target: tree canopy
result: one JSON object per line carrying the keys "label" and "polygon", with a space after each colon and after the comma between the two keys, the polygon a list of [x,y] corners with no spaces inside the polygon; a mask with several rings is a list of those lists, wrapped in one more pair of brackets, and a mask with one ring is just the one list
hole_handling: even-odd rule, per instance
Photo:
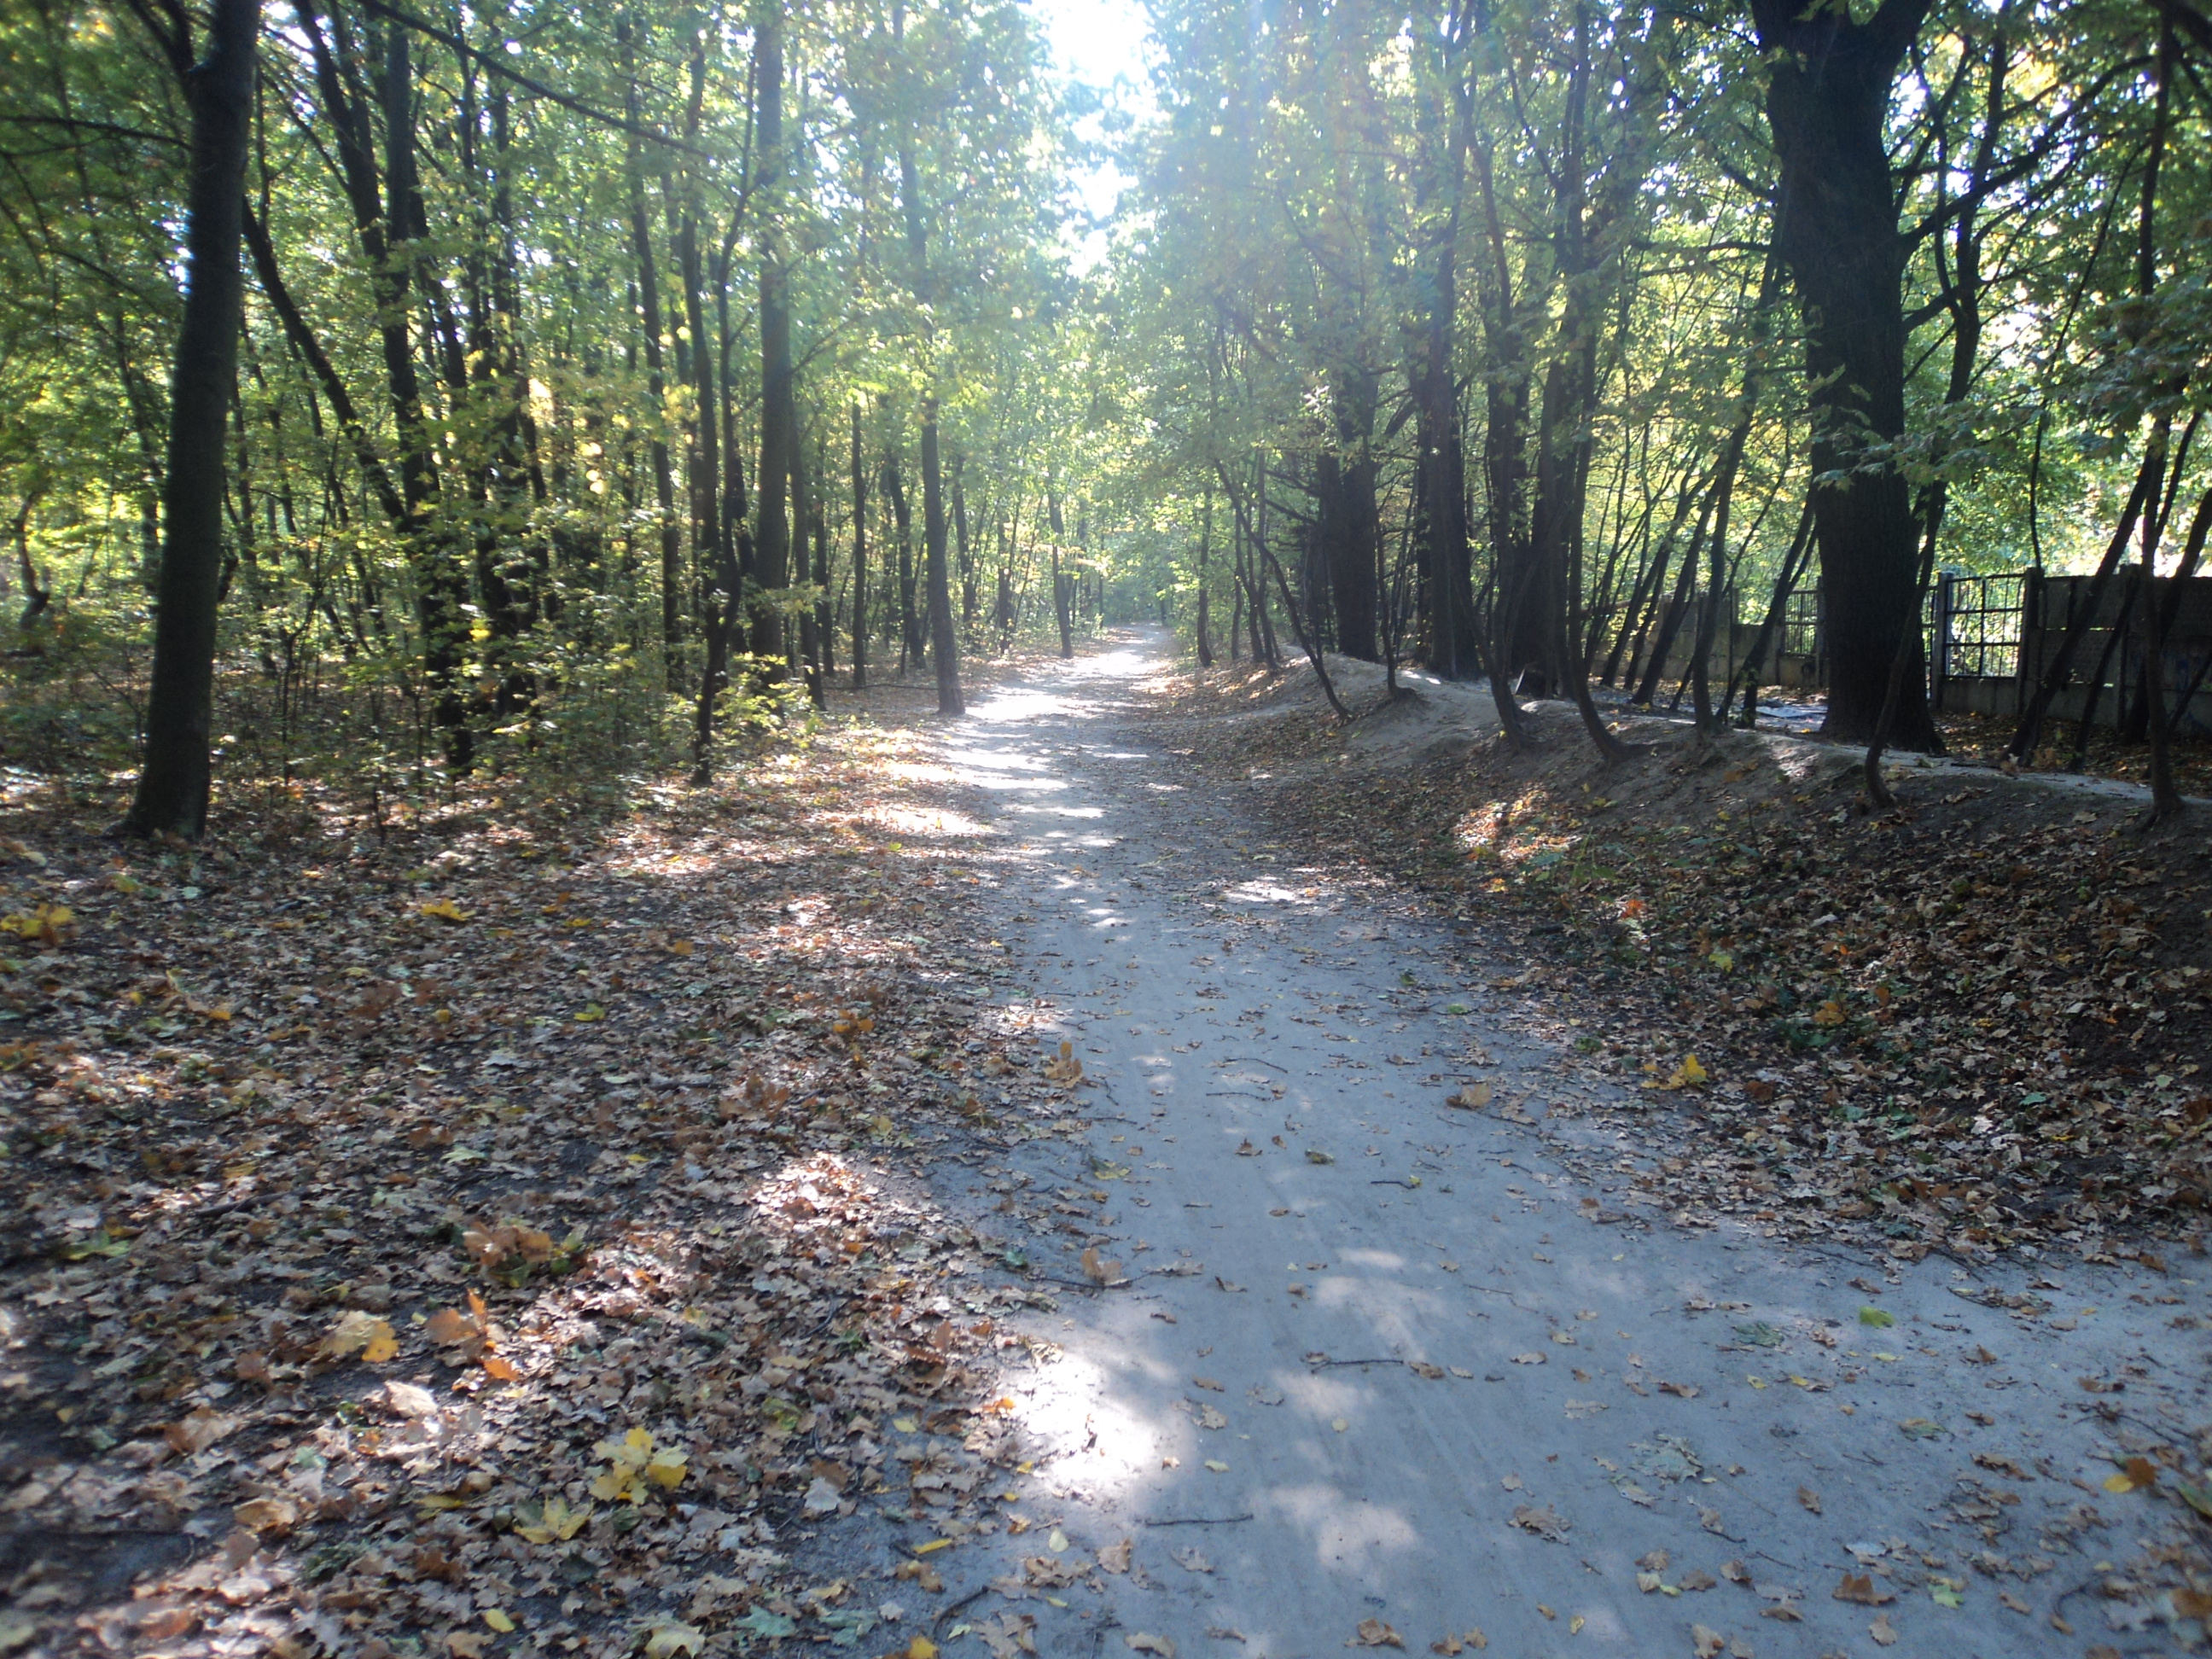
{"label": "tree canopy", "polygon": [[[1832,737],[1932,745],[1919,614],[1934,570],[2094,572],[2102,585],[2197,568],[2212,507],[2197,437],[2212,346],[2206,15],[2188,0],[1895,0],[1793,11],[1456,0],[1436,9],[1155,0],[1149,84],[1122,106],[1052,64],[1037,16],[1018,3],[416,10],[380,0],[189,5],[31,0],[0,20],[0,488],[19,602],[4,709],[9,750],[33,768],[139,776],[134,828],[198,834],[210,790],[310,777],[406,793],[505,769],[712,770],[726,733],[868,676],[928,670],[957,713],[961,657],[1139,614],[1176,620],[1201,658],[1342,653],[1492,681],[1509,732],[1528,693],[1574,696],[1600,749],[1613,749],[1597,695],[1686,697],[1708,724],[1741,712],[1816,610]],[[2022,759],[2083,648],[2073,637],[2016,739]],[[1106,164],[1133,181],[1103,228],[1078,203]],[[2136,726],[2162,743],[2179,687],[2136,697]]]}

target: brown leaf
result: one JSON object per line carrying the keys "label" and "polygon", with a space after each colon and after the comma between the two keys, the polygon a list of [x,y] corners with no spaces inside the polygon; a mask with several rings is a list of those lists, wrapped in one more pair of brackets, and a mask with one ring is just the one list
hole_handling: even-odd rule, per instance
{"label": "brown leaf", "polygon": [[1525,1505],[1516,1507],[1512,1515],[1512,1524],[1549,1541],[1564,1542],[1571,1524],[1558,1515],[1549,1504],[1541,1507]]}
{"label": "brown leaf", "polygon": [[1899,1633],[1891,1623],[1887,1613],[1878,1613],[1869,1627],[1869,1634],[1877,1644],[1887,1647],[1895,1644],[1899,1638]]}
{"label": "brown leaf", "polygon": [[1801,1485],[1796,1491],[1796,1498],[1802,1507],[1812,1514],[1818,1515],[1822,1514],[1822,1503],[1819,1494],[1805,1486]]}
{"label": "brown leaf", "polygon": [[182,1455],[195,1454],[229,1434],[240,1425],[240,1419],[221,1415],[210,1406],[199,1406],[184,1418],[164,1427],[162,1435],[173,1449]]}
{"label": "brown leaf", "polygon": [[1394,1627],[1377,1619],[1369,1618],[1362,1620],[1357,1627],[1354,1639],[1345,1644],[1348,1647],[1381,1648],[1385,1647],[1401,1649],[1405,1646],[1402,1638]]}
{"label": "brown leaf", "polygon": [[1872,1607],[1878,1607],[1894,1601],[1893,1594],[1877,1587],[1872,1576],[1845,1573],[1839,1585],[1832,1593],[1833,1599]]}
{"label": "brown leaf", "polygon": [[1126,1538],[1118,1542],[1101,1547],[1097,1555],[1098,1565],[1105,1571],[1115,1574],[1125,1574],[1130,1571],[1133,1540]]}

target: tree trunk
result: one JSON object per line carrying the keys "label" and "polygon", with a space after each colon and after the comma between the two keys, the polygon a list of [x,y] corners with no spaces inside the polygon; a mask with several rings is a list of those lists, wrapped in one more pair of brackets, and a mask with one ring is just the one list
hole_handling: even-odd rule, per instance
{"label": "tree trunk", "polygon": [[[678,676],[683,632],[681,532],[675,509],[672,472],[665,434],[659,423],[666,403],[658,275],[644,191],[641,142],[633,131],[627,161],[629,221],[653,425],[648,447],[659,517],[663,656],[667,684],[673,687]],[[625,112],[634,130],[641,125],[630,23],[625,17],[617,22],[617,35],[625,75]]]}
{"label": "tree trunk", "polygon": [[[1376,489],[1377,465],[1370,446],[1376,402],[1375,378],[1364,370],[1351,370],[1340,376],[1334,392],[1336,449],[1316,457],[1315,488],[1319,502],[1316,536],[1325,565],[1338,651],[1369,662],[1381,660],[1377,638],[1377,573],[1380,527]],[[1313,647],[1319,649],[1320,618],[1313,617]]]}
{"label": "tree trunk", "polygon": [[225,416],[234,393],[244,284],[240,257],[246,165],[260,9],[258,0],[213,0],[207,56],[190,71],[186,89],[191,112],[185,307],[175,351],[163,492],[163,532],[143,766],[123,827],[130,835],[198,836],[204,831],[210,790],[213,683],[222,558]]}
{"label": "tree trunk", "polygon": [[854,508],[853,557],[853,604],[851,624],[853,661],[852,682],[854,690],[864,690],[866,684],[867,629],[866,485],[863,454],[861,409],[857,402],[851,407],[850,472]]}
{"label": "tree trunk", "polygon": [[1832,650],[1826,737],[1850,742],[1871,738],[1886,700],[1892,663],[1902,644],[1909,664],[1891,738],[1897,747],[1927,750],[1938,745],[1909,603],[1916,586],[1918,539],[1906,480],[1893,462],[1868,453],[1904,437],[1906,333],[1900,289],[1907,258],[1885,139],[1891,85],[1928,9],[1929,0],[1887,0],[1863,23],[1838,8],[1802,9],[1796,0],[1753,0],[1753,16],[1772,67],[1765,104],[1780,165],[1774,242],[1790,269],[1805,313],[1808,377],[1814,417],[1812,462],[1817,482],[1813,497]]}
{"label": "tree trunk", "polygon": [[1209,485],[1205,493],[1202,508],[1201,532],[1197,562],[1196,646],[1200,666],[1203,669],[1212,668],[1214,659],[1209,633],[1209,610],[1208,571],[1212,520],[1212,491]]}
{"label": "tree trunk", "polygon": [[910,661],[918,662],[922,657],[922,644],[917,609],[913,556],[911,513],[896,453],[886,454],[883,483],[892,507],[897,544],[896,579],[901,644],[898,672],[903,678]]}
{"label": "tree trunk", "polygon": [[[766,592],[752,606],[755,650],[764,658],[787,657],[782,591],[790,585],[793,536],[786,495],[793,471],[797,428],[794,378],[792,360],[789,276],[781,233],[781,192],[787,166],[783,126],[783,8],[781,0],[767,0],[757,9],[756,26],[756,139],[759,158],[760,217],[761,437],[756,475],[759,497],[756,532],[757,581]],[[783,668],[771,672],[781,679]]]}

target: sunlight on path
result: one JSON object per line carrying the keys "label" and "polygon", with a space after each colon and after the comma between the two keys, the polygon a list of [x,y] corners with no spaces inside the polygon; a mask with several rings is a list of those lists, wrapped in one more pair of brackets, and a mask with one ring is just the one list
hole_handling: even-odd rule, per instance
{"label": "sunlight on path", "polygon": [[[1498,1652],[1816,1653],[2081,1653],[2052,1620],[2106,1620],[2065,1594],[2134,1551],[2165,1512],[2105,1490],[2114,1447],[2074,1379],[2125,1376],[2131,1411],[2168,1425],[2199,1419],[2196,1388],[2145,1364],[2172,1308],[2202,1309],[2200,1285],[2081,1267],[2027,1299],[2026,1275],[1827,1255],[1731,1231],[1691,1237],[1635,1208],[1631,1177],[1646,1153],[1551,1111],[1555,1056],[1521,1034],[1522,998],[1484,988],[1493,969],[1400,898],[1349,896],[1243,813],[1237,785],[1200,778],[1125,725],[1169,641],[1147,629],[997,691],[945,739],[945,757],[1016,848],[997,925],[1037,988],[1034,1026],[1052,1047],[1068,1041],[1091,1081],[1088,1146],[1030,1142],[1000,1187],[1047,1274],[1080,1286],[1086,1247],[1131,1281],[1098,1294],[1068,1289],[1036,1332],[1059,1352],[1013,1378],[1021,1420],[1043,1454],[1012,1513],[1034,1528],[939,1556],[951,1596],[994,1580],[1035,1619],[1041,1652],[1085,1652],[1110,1629],[1164,1638],[1183,1655],[1318,1656],[1395,1632],[1413,1650],[1481,1630]],[[1492,1110],[1452,1110],[1445,1097],[1475,1080],[1491,1085]],[[1587,1186],[1553,1154],[1565,1142],[1610,1179]]]}

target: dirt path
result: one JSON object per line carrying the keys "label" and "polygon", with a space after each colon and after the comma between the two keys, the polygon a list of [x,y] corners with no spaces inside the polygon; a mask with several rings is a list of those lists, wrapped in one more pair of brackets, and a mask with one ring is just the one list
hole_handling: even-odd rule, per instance
{"label": "dirt path", "polygon": [[[1034,1141],[995,1187],[976,1176],[967,1201],[1046,1273],[1080,1283],[1086,1242],[1134,1279],[1127,1288],[1066,1291],[1029,1328],[1038,1361],[1013,1371],[1008,1396],[1040,1453],[1003,1529],[930,1553],[945,1589],[917,1610],[909,1585],[884,1590],[924,1616],[996,1581],[937,1630],[956,1651],[1014,1650],[1025,1618],[1042,1651],[1325,1656],[1363,1641],[1527,1654],[2002,1655],[2160,1650],[2194,1634],[2143,1553],[2182,1530],[2171,1466],[2150,1492],[2106,1486],[2130,1449],[2201,1467],[2191,1431],[2205,1421],[2202,1264],[2042,1264],[1972,1274],[1940,1255],[1916,1264],[1789,1246],[1742,1230],[1689,1236],[1628,1206],[1633,1161],[1674,1147],[1595,1145],[1572,1117],[1547,1118],[1560,1059],[1516,1030],[1519,996],[1485,988],[1502,971],[1405,902],[1350,894],[1255,832],[1237,792],[1147,746],[1132,715],[1166,636],[1147,632],[988,698],[947,745],[997,834],[1017,847],[999,933],[1094,1084],[1087,1147]],[[1474,1081],[1493,1094],[1481,1112],[1444,1103]],[[912,1550],[934,1529],[890,1504]],[[1566,1170],[1614,1168],[1598,1187]]]}

